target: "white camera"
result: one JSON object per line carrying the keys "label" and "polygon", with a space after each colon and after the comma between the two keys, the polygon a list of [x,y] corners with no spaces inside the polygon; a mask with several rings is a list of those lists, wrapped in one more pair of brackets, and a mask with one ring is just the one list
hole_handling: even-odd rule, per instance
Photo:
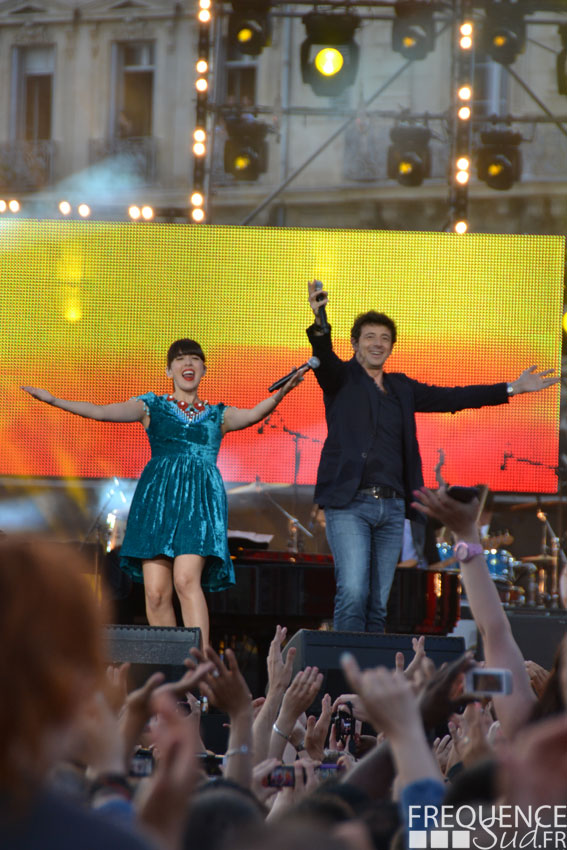
{"label": "white camera", "polygon": [[512,674],[510,670],[506,669],[476,667],[466,673],[465,682],[465,692],[480,697],[498,695],[506,695],[512,693]]}

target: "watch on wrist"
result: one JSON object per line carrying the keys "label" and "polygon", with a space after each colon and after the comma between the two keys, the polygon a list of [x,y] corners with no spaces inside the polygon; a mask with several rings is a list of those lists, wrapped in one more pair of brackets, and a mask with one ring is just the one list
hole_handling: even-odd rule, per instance
{"label": "watch on wrist", "polygon": [[507,392],[508,396],[513,396],[515,392],[515,389],[513,384],[512,383],[508,383],[507,386]]}
{"label": "watch on wrist", "polygon": [[458,561],[462,563],[467,563],[475,557],[484,554],[484,549],[481,543],[470,543],[460,540],[453,546],[453,552]]}

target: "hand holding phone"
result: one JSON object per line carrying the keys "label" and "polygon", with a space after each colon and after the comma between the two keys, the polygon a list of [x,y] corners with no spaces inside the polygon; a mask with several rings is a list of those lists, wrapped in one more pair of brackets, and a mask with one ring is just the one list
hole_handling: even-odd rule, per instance
{"label": "hand holding phone", "polygon": [[496,695],[507,695],[512,693],[513,685],[512,674],[510,670],[501,668],[489,668],[477,667],[468,671],[465,676],[465,692],[480,697],[490,697]]}

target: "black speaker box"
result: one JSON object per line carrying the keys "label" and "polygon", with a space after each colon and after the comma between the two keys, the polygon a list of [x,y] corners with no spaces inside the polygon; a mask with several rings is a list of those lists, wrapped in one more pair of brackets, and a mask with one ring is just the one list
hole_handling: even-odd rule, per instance
{"label": "black speaker box", "polygon": [[549,670],[552,666],[556,650],[561,640],[567,633],[567,611],[550,611],[509,611],[508,616],[514,637],[525,659],[534,661]]}
{"label": "black speaker box", "polygon": [[[319,696],[312,706],[312,710],[319,711],[321,696],[328,692],[333,700],[342,693],[349,692],[350,688],[345,681],[340,664],[341,655],[347,651],[354,656],[362,669],[379,666],[394,669],[396,652],[403,651],[406,664],[413,658],[412,635],[401,635],[346,632],[334,632],[302,629],[294,634],[284,649],[284,656],[292,646],[297,650],[293,666],[293,676],[307,666],[317,666],[324,675],[324,681]],[[425,651],[437,667],[445,661],[452,662],[465,652],[464,638],[458,637],[425,636]]]}
{"label": "black speaker box", "polygon": [[130,683],[131,687],[139,687],[153,672],[160,671],[164,673],[167,681],[177,681],[186,670],[183,663],[192,648],[199,648],[201,638],[200,629],[194,628],[113,625],[106,628],[109,661],[116,663],[131,662]]}

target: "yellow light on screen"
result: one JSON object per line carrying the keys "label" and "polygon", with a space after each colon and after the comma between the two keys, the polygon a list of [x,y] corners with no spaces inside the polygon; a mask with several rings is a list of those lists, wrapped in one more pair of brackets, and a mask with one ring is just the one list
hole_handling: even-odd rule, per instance
{"label": "yellow light on screen", "polygon": [[192,150],[194,155],[198,157],[204,156],[206,152],[206,146],[201,142],[196,142],[193,146]]}
{"label": "yellow light on screen", "polygon": [[60,202],[58,206],[59,210],[62,215],[69,215],[71,211],[71,204],[67,201],[64,200]]}
{"label": "yellow light on screen", "polygon": [[457,114],[458,114],[459,119],[464,121],[470,119],[471,115],[471,110],[468,106],[464,106],[459,109]]}
{"label": "yellow light on screen", "polygon": [[141,210],[142,217],[147,221],[152,219],[154,216],[154,211],[152,207],[148,205],[144,205]]}
{"label": "yellow light on screen", "polygon": [[196,70],[199,74],[203,74],[207,73],[208,69],[208,62],[204,59],[199,59],[196,64]]}
{"label": "yellow light on screen", "polygon": [[455,232],[459,234],[463,234],[467,232],[468,228],[468,223],[464,220],[460,220],[455,223],[454,228]]}
{"label": "yellow light on screen", "polygon": [[196,191],[191,194],[190,201],[193,206],[198,207],[202,206],[204,202],[204,198],[202,193]]}
{"label": "yellow light on screen", "polygon": [[206,131],[200,128],[196,128],[194,131],[193,136],[195,142],[200,142],[204,143],[206,140]]}
{"label": "yellow light on screen", "polygon": [[81,203],[78,207],[77,210],[79,215],[84,218],[90,216],[91,212],[89,205],[85,203]]}
{"label": "yellow light on screen", "polygon": [[1,213],[5,212],[7,208],[7,204],[4,200],[0,200],[0,213]]}
{"label": "yellow light on screen", "polygon": [[469,169],[470,167],[470,160],[466,157],[460,157],[457,161],[456,163],[457,169],[461,171],[465,171]]}
{"label": "yellow light on screen", "polygon": [[135,220],[139,219],[141,215],[141,211],[139,207],[136,205],[131,205],[128,209],[128,213],[131,219]]}
{"label": "yellow light on screen", "polygon": [[21,208],[20,203],[15,199],[13,199],[9,201],[8,206],[9,210],[13,213],[15,213],[19,212]]}
{"label": "yellow light on screen", "polygon": [[462,36],[459,43],[461,49],[466,50],[470,50],[472,47],[472,38],[469,36]]}
{"label": "yellow light on screen", "polygon": [[192,211],[191,216],[194,221],[198,223],[202,222],[205,218],[205,213],[203,209],[199,207],[195,207]]}
{"label": "yellow light on screen", "polygon": [[472,36],[473,32],[473,23],[466,21],[460,25],[460,31],[461,35],[466,36]]}
{"label": "yellow light on screen", "polygon": [[461,170],[456,173],[456,181],[461,185],[466,185],[469,180],[469,175],[468,171]]}
{"label": "yellow light on screen", "polygon": [[316,56],[314,62],[315,66],[320,73],[325,76],[332,76],[338,73],[344,65],[344,59],[340,51],[334,48],[326,47],[319,51]]}
{"label": "yellow light on screen", "polygon": [[196,80],[195,86],[198,92],[206,92],[208,88],[208,83],[206,79],[201,77]]}
{"label": "yellow light on screen", "polygon": [[467,101],[471,99],[472,95],[472,90],[470,86],[462,86],[458,91],[458,96],[460,100]]}
{"label": "yellow light on screen", "polygon": [[198,20],[202,23],[209,23],[211,19],[211,15],[209,11],[206,9],[201,9],[199,12],[198,16]]}

